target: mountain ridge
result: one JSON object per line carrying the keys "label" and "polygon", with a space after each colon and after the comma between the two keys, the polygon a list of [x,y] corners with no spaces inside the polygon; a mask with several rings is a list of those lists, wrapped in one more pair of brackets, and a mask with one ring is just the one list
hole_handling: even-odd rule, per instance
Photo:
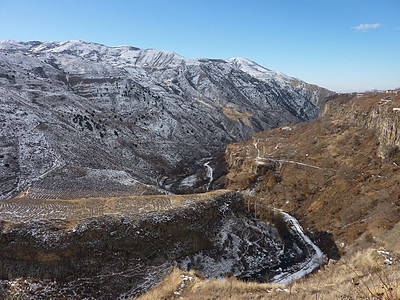
{"label": "mountain ridge", "polygon": [[[294,123],[316,117],[319,101],[330,91],[320,88],[317,92],[307,89],[304,82],[297,89],[293,83],[275,79],[267,72],[262,80],[237,68],[226,60],[188,59],[166,50],[143,49],[127,46],[109,47],[99,44],[80,41],[54,42],[32,42],[4,41],[0,44],[0,97],[4,108],[1,112],[4,121],[0,133],[5,145],[11,145],[4,155],[8,165],[3,164],[1,171],[6,179],[7,193],[2,192],[2,198],[21,192],[29,186],[41,190],[75,186],[74,179],[80,173],[93,174],[92,170],[111,170],[108,175],[104,175],[105,189],[113,190],[112,186],[119,186],[123,193],[134,193],[137,187],[140,192],[159,193],[159,187],[174,192],[204,191],[208,182],[206,162],[217,157],[228,143],[249,138],[258,131],[287,123]],[[52,182],[57,176],[50,175],[58,170],[69,175],[66,181]],[[132,183],[123,185],[115,181],[115,172],[124,172],[125,182]],[[99,180],[84,175],[92,192]],[[181,186],[180,182],[194,175],[193,187]],[[43,145],[33,151],[31,145],[35,144],[39,136]],[[14,160],[11,152],[19,153]],[[91,194],[87,191],[81,190],[77,193]],[[210,164],[215,169],[217,161]],[[12,115],[10,111],[20,112]]]}

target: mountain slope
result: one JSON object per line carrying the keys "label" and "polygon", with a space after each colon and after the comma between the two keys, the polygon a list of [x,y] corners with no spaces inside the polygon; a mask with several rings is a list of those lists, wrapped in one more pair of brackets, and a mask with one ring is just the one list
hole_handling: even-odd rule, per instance
{"label": "mountain slope", "polygon": [[50,299],[54,298],[95,299],[129,299],[142,293],[159,282],[172,266],[178,266],[187,270],[193,269],[198,270],[207,277],[222,277],[227,274],[242,278],[258,280],[288,281],[310,272],[322,263],[324,258],[319,250],[303,233],[296,220],[289,216],[285,215],[296,228],[289,229],[283,237],[280,229],[253,219],[245,206],[241,196],[231,191],[220,190],[207,193],[184,195],[160,195],[64,200],[34,200],[22,197],[0,201],[0,266],[0,298],[5,299]]}
{"label": "mountain slope", "polygon": [[[384,247],[390,251],[399,251],[399,239],[388,238],[398,234],[400,218],[399,135],[399,117],[400,96],[397,91],[392,93],[373,93],[340,95],[328,98],[319,118],[311,121],[291,126],[286,126],[258,133],[249,141],[228,145],[226,155],[229,171],[226,178],[227,188],[245,191],[250,207],[257,208],[257,214],[262,219],[267,207],[280,208],[292,214],[306,227],[315,232],[328,232],[337,245],[342,245],[341,252],[349,251],[353,247]],[[333,255],[336,249],[325,248],[323,238],[321,247],[324,252]]]}
{"label": "mountain slope", "polygon": [[294,84],[295,79],[257,66],[257,73],[244,66],[255,64],[245,59],[214,60],[206,59],[188,59],[168,51],[149,49],[145,50],[128,46],[112,47],[80,41],[56,42],[32,42],[2,41],[0,45],[0,78],[1,124],[0,128],[2,188],[0,198],[7,198],[30,187],[28,194],[35,198],[54,198],[125,194],[160,193],[164,191],[181,192],[207,189],[215,178],[205,164],[216,169],[214,160],[228,143],[249,138],[256,132],[290,122],[294,123],[314,118],[318,111],[317,105],[329,91],[319,88],[314,92],[306,88],[306,83]]}

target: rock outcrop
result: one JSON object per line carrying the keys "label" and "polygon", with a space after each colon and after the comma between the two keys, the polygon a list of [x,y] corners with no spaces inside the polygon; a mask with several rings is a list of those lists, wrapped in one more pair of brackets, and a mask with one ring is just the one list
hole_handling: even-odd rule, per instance
{"label": "rock outcrop", "polygon": [[339,96],[333,97],[324,103],[320,113],[320,117],[329,116],[360,127],[370,129],[374,131],[379,140],[380,144],[377,155],[384,159],[391,160],[398,150],[400,146],[400,97],[397,91],[389,91],[386,93],[379,93],[351,94],[344,96]]}
{"label": "rock outcrop", "polygon": [[308,246],[294,231],[292,240],[288,235],[284,239],[276,228],[254,220],[245,207],[241,196],[235,192],[222,190],[203,194],[175,196],[139,196],[102,199],[77,199],[73,201],[17,199],[4,201],[0,204],[1,229],[0,236],[0,296],[5,297],[17,297],[35,299],[52,296],[94,299],[128,298],[141,293],[158,282],[171,266],[176,265],[186,269],[197,269],[208,277],[221,277],[227,274],[245,278],[265,280],[283,271],[290,271],[293,266],[313,255]]}

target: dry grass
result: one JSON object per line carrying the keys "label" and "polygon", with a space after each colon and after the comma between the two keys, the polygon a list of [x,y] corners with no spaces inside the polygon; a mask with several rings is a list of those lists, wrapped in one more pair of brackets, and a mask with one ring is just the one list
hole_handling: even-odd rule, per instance
{"label": "dry grass", "polygon": [[251,125],[249,120],[249,116],[250,117],[254,116],[251,113],[247,112],[241,112],[234,108],[225,107],[221,106],[223,110],[224,115],[228,117],[230,119],[237,122],[240,120],[241,121],[246,125],[250,126]]}
{"label": "dry grass", "polygon": [[[181,299],[237,299],[257,299],[258,296],[270,293],[280,287],[279,285],[271,284],[245,283],[247,282],[240,281],[232,277],[221,279],[212,279],[208,280],[203,277],[196,271],[185,272],[175,267],[168,276],[159,284],[145,294],[136,299],[139,300],[146,300],[163,299],[163,300],[180,298]],[[183,280],[186,277],[192,278],[181,289]]]}
{"label": "dry grass", "polygon": [[81,220],[89,218],[107,216],[119,216],[126,213],[135,213],[139,214],[151,212],[166,212],[170,210],[186,207],[199,203],[203,203],[209,201],[214,197],[218,197],[231,192],[227,190],[216,190],[211,192],[199,194],[181,195],[150,195],[121,197],[87,198],[63,200],[57,199],[32,199],[21,196],[17,198],[6,200],[0,202],[0,218],[8,223],[21,222],[29,222],[33,220],[50,220],[54,219],[66,221],[62,229],[66,231],[73,230]]}
{"label": "dry grass", "polygon": [[[174,299],[177,295],[175,293],[181,289],[181,285],[183,281],[184,276],[188,276],[191,278],[195,278],[195,275],[193,271],[189,272],[185,272],[179,269],[175,268],[165,277],[165,279],[152,289],[145,294],[136,299],[144,300],[165,299],[165,300],[170,299]],[[188,288],[188,285],[185,285],[185,288]],[[189,285],[194,283],[192,281]]]}
{"label": "dry grass", "polygon": [[[286,286],[274,284],[262,284],[251,282],[244,282],[234,278],[216,279],[206,280],[193,271],[186,272],[175,268],[163,281],[138,299],[142,300],[149,299],[191,299],[195,300],[216,299],[315,299],[382,299],[389,300],[400,299],[400,267],[396,260],[396,256],[392,255],[392,265],[385,265],[385,257],[373,249],[369,249],[346,256],[338,262],[331,262],[322,269],[307,277]],[[189,276],[193,279],[180,290],[183,276]],[[179,294],[174,293],[179,290]]]}
{"label": "dry grass", "polygon": [[293,284],[293,289],[295,289],[299,295],[306,296],[305,299],[312,294],[318,299],[400,299],[400,269],[398,264],[389,265],[385,265],[384,257],[373,249],[367,249],[360,252],[346,255],[343,259],[336,263],[331,263],[311,276]]}
{"label": "dry grass", "polygon": [[[320,118],[311,122],[293,125],[291,131],[280,128],[257,133],[251,141],[228,145],[226,153],[229,172],[226,177],[226,185],[229,189],[251,192],[245,193],[250,209],[254,212],[257,205],[257,218],[263,219],[263,207],[276,207],[288,212],[295,216],[303,226],[314,231],[328,231],[332,233],[335,240],[349,244],[367,231],[374,235],[388,230],[400,221],[400,166],[389,161],[382,161],[377,155],[379,144],[378,137],[373,131],[327,118]],[[258,155],[262,159],[255,159]]]}

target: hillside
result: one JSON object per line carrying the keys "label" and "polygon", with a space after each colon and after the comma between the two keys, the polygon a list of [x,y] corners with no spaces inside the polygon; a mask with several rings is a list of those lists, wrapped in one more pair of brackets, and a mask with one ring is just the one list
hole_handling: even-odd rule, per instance
{"label": "hillside", "polygon": [[[0,166],[3,199],[0,204],[1,234],[1,266],[0,295],[4,297],[44,297],[59,296],[91,299],[126,298],[137,296],[166,278],[142,298],[224,299],[254,297],[272,299],[322,296],[331,299],[339,297],[393,297],[399,293],[394,279],[398,275],[400,215],[399,145],[400,95],[394,92],[338,95],[240,58],[222,60],[188,59],[167,51],[126,47],[111,47],[78,41],[61,43],[21,42],[7,41],[0,44],[1,147]],[[204,194],[174,195],[224,187],[234,191],[222,190]],[[327,262],[326,256],[330,263],[307,277],[291,283]],[[237,279],[274,283],[245,283]]]}
{"label": "hillside", "polygon": [[399,240],[387,238],[396,235],[399,229],[400,209],[399,134],[399,120],[400,94],[367,93],[362,95],[351,94],[334,96],[328,99],[321,110],[320,117],[307,123],[289,125],[255,134],[252,140],[229,145],[226,152],[229,172],[226,178],[226,186],[232,189],[241,190],[258,218],[263,219],[269,207],[281,208],[297,217],[303,225],[316,234],[331,235],[343,254],[356,243],[362,246],[378,245],[399,250]]}
{"label": "hillside", "polygon": [[[324,261],[323,254],[302,232],[300,227],[283,235],[280,228],[254,220],[244,205],[243,198],[235,192],[220,190],[207,193],[187,195],[159,195],[61,200],[50,199],[44,200],[21,197],[1,201],[0,206],[0,298],[49,299],[62,297],[80,299],[106,299],[127,298],[139,295],[158,283],[174,265],[187,270],[196,269],[208,278],[222,277],[227,273],[242,279],[284,281],[311,271]],[[297,224],[290,216],[286,216],[292,223]]]}
{"label": "hillside", "polygon": [[222,167],[218,165],[226,145],[232,142],[251,138],[258,131],[278,126],[288,122],[295,123],[317,117],[319,102],[332,92],[265,68],[243,58],[224,59],[188,59],[170,51],[138,48],[127,46],[111,47],[82,41],[54,42],[34,42],[4,41],[0,44],[0,144],[1,148],[0,165],[1,183],[0,198],[10,198],[30,187],[29,192],[32,198],[60,199],[105,196],[125,196],[135,194],[184,193],[207,190],[221,174]]}
{"label": "hillside", "polygon": [[400,91],[386,93],[347,94],[330,97],[322,106],[319,118],[306,123],[290,124],[255,134],[251,140],[228,145],[225,156],[228,166],[228,173],[225,179],[226,186],[239,192],[244,196],[247,208],[257,219],[272,225],[271,211],[275,208],[280,208],[298,218],[315,242],[330,259],[326,265],[309,275],[288,284],[244,282],[228,276],[223,279],[207,280],[197,272],[173,269],[161,283],[139,298],[140,300],[153,299],[325,299],[400,299],[400,186],[399,157]]}

